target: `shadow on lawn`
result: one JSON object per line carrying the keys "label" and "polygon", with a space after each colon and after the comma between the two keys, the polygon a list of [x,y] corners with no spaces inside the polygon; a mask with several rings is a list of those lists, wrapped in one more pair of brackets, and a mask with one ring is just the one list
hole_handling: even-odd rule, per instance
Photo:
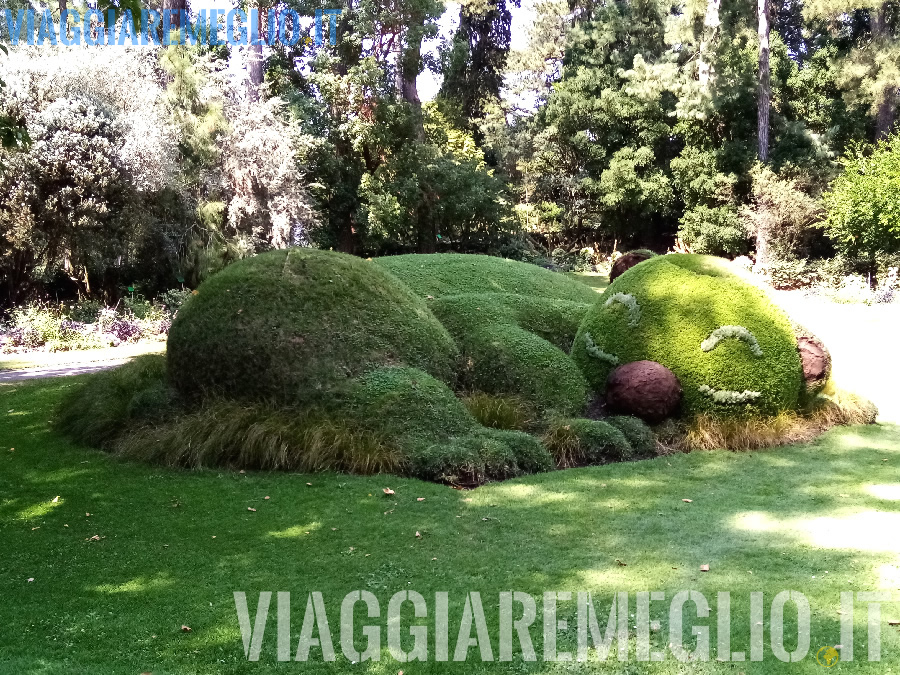
{"label": "shadow on lawn", "polygon": [[[69,382],[0,389],[3,405],[22,414],[5,427],[0,454],[0,526],[5,545],[0,561],[0,591],[16,605],[1,605],[0,671],[55,673],[70,672],[248,673],[232,598],[234,590],[246,590],[253,615],[259,591],[292,591],[294,649],[309,590],[323,592],[337,652],[340,600],[351,590],[369,590],[377,595],[384,611],[393,592],[417,589],[432,605],[435,590],[451,592],[451,654],[467,590],[482,592],[489,626],[497,626],[497,594],[501,591],[589,590],[595,594],[599,614],[605,613],[614,592],[701,590],[714,606],[717,590],[733,593],[733,650],[748,650],[749,592],[795,590],[808,594],[813,610],[813,648],[838,641],[838,598],[841,590],[873,590],[886,581],[899,552],[883,528],[899,518],[900,501],[879,498],[868,486],[900,483],[896,469],[900,456],[895,427],[835,430],[811,445],[751,453],[702,453],[532,476],[465,492],[404,478],[177,471],[120,462],[102,453],[78,448],[48,433],[49,412]],[[735,672],[730,664],[610,664],[603,673]],[[767,650],[767,661],[740,666],[748,674],[819,669],[810,656],[803,664],[780,664]],[[251,672],[293,672],[299,666],[276,663],[274,626],[269,628],[261,661]],[[418,664],[406,672],[482,672],[475,648],[466,664]],[[485,664],[484,672],[554,672],[552,664]],[[349,672],[347,661],[324,665],[316,652],[304,672]],[[560,650],[574,646],[574,606],[559,610],[571,627],[559,635]],[[867,524],[883,529],[872,533],[873,546],[861,548],[853,526]],[[386,657],[380,664],[365,664],[365,672],[394,674],[401,666]],[[865,610],[857,612],[857,659],[864,658]],[[663,627],[654,649],[666,644],[666,603],[652,606]],[[884,654],[899,647],[896,630],[884,628]],[[540,613],[531,635],[540,654]],[[865,521],[878,511],[882,520]]]}

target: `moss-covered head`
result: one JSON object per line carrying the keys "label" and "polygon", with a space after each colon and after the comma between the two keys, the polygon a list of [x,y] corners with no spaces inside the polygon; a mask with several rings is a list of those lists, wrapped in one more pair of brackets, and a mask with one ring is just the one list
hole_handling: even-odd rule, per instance
{"label": "moss-covered head", "polygon": [[730,272],[727,262],[707,255],[670,255],[653,258],[630,269],[608,287],[598,303],[585,315],[571,353],[595,390],[603,392],[608,375],[616,365],[641,360],[655,361],[669,368],[680,380],[684,393],[682,411],[690,416],[702,413],[728,417],[772,414],[796,408],[801,387],[801,367],[794,334],[788,317],[768,300],[764,293]]}
{"label": "moss-covered head", "polygon": [[375,263],[340,253],[302,248],[294,248],[266,253],[235,263],[204,282],[178,313],[168,337],[168,370],[174,386],[188,398],[211,394],[233,399],[273,400],[285,403],[316,401],[346,387],[352,379],[381,366],[406,365],[417,368],[450,383],[458,352],[452,339],[420,297]]}

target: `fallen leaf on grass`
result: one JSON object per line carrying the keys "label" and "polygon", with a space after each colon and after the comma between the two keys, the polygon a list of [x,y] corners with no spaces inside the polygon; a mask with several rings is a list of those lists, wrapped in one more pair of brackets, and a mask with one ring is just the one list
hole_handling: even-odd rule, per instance
{"label": "fallen leaf on grass", "polygon": [[708,564],[704,564],[700,566],[700,571],[702,572],[706,572],[710,571],[710,567]]}
{"label": "fallen leaf on grass", "polygon": [[383,493],[386,495],[390,496],[395,494],[395,491],[390,488],[383,488]]}
{"label": "fallen leaf on grass", "polygon": [[692,501],[694,500],[685,498],[686,499],[682,499],[683,502],[688,503],[692,503]]}
{"label": "fallen leaf on grass", "polygon": [[182,625],[181,628],[182,632],[192,632],[192,630],[189,626],[185,625]]}
{"label": "fallen leaf on grass", "polygon": [[422,536],[419,531],[416,531],[415,533],[415,537],[417,538],[421,538]]}
{"label": "fallen leaf on grass", "polygon": [[249,506],[247,510],[252,512],[256,512],[256,509]]}
{"label": "fallen leaf on grass", "polygon": [[308,486],[312,486],[312,483],[308,482],[305,484]]}

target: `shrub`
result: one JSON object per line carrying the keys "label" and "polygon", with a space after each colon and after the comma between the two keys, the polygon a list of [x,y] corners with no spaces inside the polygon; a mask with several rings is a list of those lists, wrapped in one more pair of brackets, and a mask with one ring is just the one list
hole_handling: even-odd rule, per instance
{"label": "shrub", "polygon": [[187,299],[191,296],[191,291],[187,289],[171,289],[159,295],[156,300],[168,313],[170,316],[174,316]]}
{"label": "shrub", "polygon": [[437,298],[450,295],[493,293],[516,294],[534,298],[546,298],[592,304],[597,300],[596,293],[584,284],[559,274],[525,263],[483,255],[449,254],[417,255],[413,254],[379,258],[375,262],[399,278],[421,297],[430,296]]}
{"label": "shrub", "polygon": [[900,145],[896,135],[874,146],[855,146],[843,159],[844,169],[832,184],[831,190],[824,195],[827,217],[824,224],[826,233],[840,252],[850,256],[862,255],[873,260],[878,252],[892,253],[900,251],[900,193],[897,189],[897,182],[900,175]]}
{"label": "shrub", "polygon": [[536,414],[532,405],[520,397],[512,396],[492,395],[479,392],[463,397],[463,403],[478,423],[486,427],[508,430],[527,430],[535,421]]}
{"label": "shrub", "polygon": [[350,397],[349,416],[360,427],[369,429],[390,439],[403,451],[405,470],[421,478],[457,484],[473,485],[549,468],[549,456],[536,439],[521,432],[490,429],[481,426],[447,386],[421,371],[411,368],[391,367],[378,370],[359,378],[355,383]]}
{"label": "shrub", "polygon": [[653,431],[641,419],[630,416],[613,416],[603,420],[623,433],[636,456],[648,457],[656,454],[657,443]]}
{"label": "shrub", "polygon": [[488,429],[479,429],[470,434],[441,441],[415,439],[408,446],[408,455],[412,474],[421,478],[440,481],[455,485],[474,486],[490,480],[502,480],[526,473],[549,470],[553,465],[550,455],[537,439],[523,432]]}
{"label": "shrub", "polygon": [[513,394],[522,397],[539,409],[555,409],[563,414],[573,414],[582,408],[586,399],[586,384],[574,363],[566,356],[588,305],[569,301],[500,293],[451,295],[430,302],[433,312],[455,339],[461,350],[459,385],[464,389],[498,395]]}
{"label": "shrub", "polygon": [[177,398],[167,385],[165,356],[159,355],[144,355],[114,369],[95,374],[73,389],[62,401],[56,421],[58,428],[78,442],[101,448],[109,448],[114,440],[128,430],[135,422],[164,418],[174,415],[179,408]]}
{"label": "shrub", "polygon": [[496,325],[476,329],[459,340],[461,349],[463,366],[459,373],[460,386],[466,389],[494,394],[515,393],[542,410],[555,411],[561,414],[573,414],[582,410],[587,400],[587,383],[575,363],[558,348],[534,334],[515,326]]}
{"label": "shrub", "polygon": [[69,313],[69,317],[73,320],[82,323],[90,324],[96,321],[100,312],[104,308],[103,304],[95,300],[79,300],[72,308]]}
{"label": "shrub", "polygon": [[445,384],[418,369],[407,367],[387,367],[370,372],[354,381],[349,397],[349,413],[360,423],[395,437],[406,435],[423,435],[440,438],[467,433],[478,426],[475,420],[463,404]]}
{"label": "shrub", "polygon": [[822,279],[816,266],[812,265],[805,259],[786,258],[769,260],[763,271],[766,275],[770,284],[777,289],[788,290],[813,286]]}
{"label": "shrub", "polygon": [[634,455],[634,451],[623,432],[608,422],[584,419],[563,419],[554,421],[548,428],[543,437],[544,444],[552,456],[557,468],[567,468],[627,459]]}
{"label": "shrub", "polygon": [[169,333],[168,354],[171,377],[176,388],[191,399],[203,395],[227,394],[230,399],[272,399],[287,403],[320,400],[345,389],[351,379],[382,365],[408,364],[449,383],[457,354],[455,344],[424,303],[393,276],[374,263],[343,254],[311,249],[294,248],[269,252],[233,264],[204,282],[178,313]]}
{"label": "shrub", "polygon": [[678,234],[681,239],[696,253],[719,255],[729,254],[736,255],[745,253],[748,249],[748,234],[735,209],[729,206],[708,207],[702,204],[685,212],[681,219]]}
{"label": "shrub", "polygon": [[[729,262],[707,256],[680,254],[655,257],[629,270],[608,287],[598,303],[587,313],[571,353],[596,391],[604,391],[607,378],[615,363],[590,355],[587,336],[596,348],[613,356],[620,364],[645,359],[661,363],[677,375],[684,391],[682,410],[690,417],[704,412],[716,416],[772,415],[796,407],[801,386],[801,367],[793,331],[786,315],[769,301],[765,293],[741,280],[730,269]],[[758,343],[761,356],[741,339],[723,339],[706,351],[701,347],[717,329],[730,326],[749,331]],[[619,293],[633,295],[641,309],[638,325],[633,325],[633,314],[619,302],[606,306],[606,300]]]}

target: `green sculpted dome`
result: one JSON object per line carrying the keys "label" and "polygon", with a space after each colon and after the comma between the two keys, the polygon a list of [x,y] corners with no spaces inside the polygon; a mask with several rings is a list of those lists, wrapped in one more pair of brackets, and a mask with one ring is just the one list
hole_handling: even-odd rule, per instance
{"label": "green sculpted dome", "polygon": [[168,372],[175,388],[189,399],[205,393],[233,398],[274,400],[289,403],[319,400],[356,377],[378,367],[400,364],[418,368],[445,382],[452,382],[458,351],[452,339],[420,297],[377,264],[348,255],[312,249],[296,248],[269,252],[235,263],[204,282],[178,313],[168,337]]}
{"label": "green sculpted dome", "polygon": [[687,415],[706,413],[721,417],[775,414],[797,406],[802,376],[795,336],[787,316],[769,301],[765,293],[730,271],[727,262],[707,255],[675,255],[657,256],[630,269],[609,286],[583,320],[572,349],[572,356],[596,391],[603,391],[610,371],[618,365],[639,360],[657,361],[675,373],[684,389],[682,412]]}

